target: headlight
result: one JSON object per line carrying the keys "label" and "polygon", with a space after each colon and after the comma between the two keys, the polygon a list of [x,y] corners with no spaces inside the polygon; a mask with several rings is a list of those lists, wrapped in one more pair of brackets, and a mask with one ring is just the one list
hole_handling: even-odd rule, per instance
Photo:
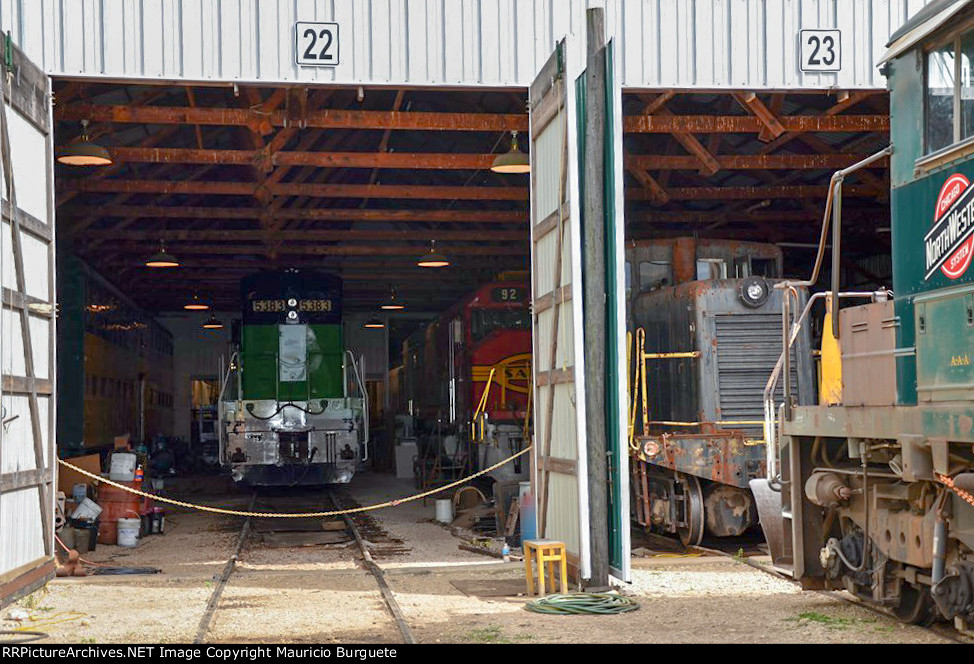
{"label": "headlight", "polygon": [[766,303],[770,295],[770,286],[764,278],[759,276],[751,276],[742,280],[739,289],[739,295],[743,303],[747,306],[753,308],[757,308]]}

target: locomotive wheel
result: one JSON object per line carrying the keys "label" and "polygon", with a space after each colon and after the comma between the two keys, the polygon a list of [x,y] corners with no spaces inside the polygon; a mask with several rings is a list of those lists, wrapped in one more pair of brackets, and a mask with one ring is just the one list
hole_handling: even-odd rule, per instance
{"label": "locomotive wheel", "polygon": [[685,514],[687,526],[677,528],[678,535],[685,546],[693,546],[701,544],[705,528],[705,517],[703,493],[698,478],[685,474],[678,479],[683,487]]}
{"label": "locomotive wheel", "polygon": [[900,603],[893,611],[897,618],[904,623],[925,625],[930,624],[933,618],[932,602],[928,593],[909,584],[904,582],[901,591]]}

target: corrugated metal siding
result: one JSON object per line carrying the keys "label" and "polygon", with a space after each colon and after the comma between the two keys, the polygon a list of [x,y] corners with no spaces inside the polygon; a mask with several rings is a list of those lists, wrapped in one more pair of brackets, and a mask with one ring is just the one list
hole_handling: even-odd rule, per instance
{"label": "corrugated metal siding", "polygon": [[[874,67],[889,36],[929,0],[29,0],[0,0],[0,28],[11,31],[17,44],[50,74],[175,80],[297,82],[385,85],[527,86],[563,35],[578,34],[573,62],[584,52],[584,11],[589,6],[605,6],[608,36],[618,39],[624,88],[885,88],[885,81]],[[334,68],[297,67],[294,63],[293,30],[298,21],[337,21],[340,26],[341,64]],[[842,29],[842,71],[837,74],[800,73],[798,62],[798,30],[813,28]]]}

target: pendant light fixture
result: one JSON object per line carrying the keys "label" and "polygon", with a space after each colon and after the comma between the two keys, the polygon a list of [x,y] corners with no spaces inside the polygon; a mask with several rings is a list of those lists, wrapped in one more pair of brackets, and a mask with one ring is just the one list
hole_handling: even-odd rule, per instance
{"label": "pendant light fixture", "polygon": [[530,172],[530,160],[528,155],[520,151],[518,144],[518,131],[514,130],[512,133],[512,139],[511,148],[509,152],[497,156],[492,163],[490,170],[497,173],[504,173],[525,174]]}
{"label": "pendant light fixture", "polygon": [[405,303],[396,298],[395,290],[391,289],[390,297],[380,305],[380,310],[391,311],[401,311],[405,309]]}
{"label": "pendant light fixture", "polygon": [[217,319],[215,315],[211,315],[210,317],[202,326],[203,329],[212,330],[216,330],[223,329],[224,326],[222,322]]}
{"label": "pendant light fixture", "polygon": [[167,252],[165,246],[164,241],[160,241],[160,250],[148,257],[145,261],[145,266],[153,268],[174,268],[180,265],[179,261],[172,255]]}
{"label": "pendant light fixture", "polygon": [[377,316],[373,316],[362,326],[366,329],[384,329],[385,325],[381,319],[380,320]]}
{"label": "pendant light fixture", "polygon": [[108,150],[90,140],[88,134],[88,120],[81,120],[82,132],[80,139],[57,149],[56,159],[59,163],[74,166],[102,166],[111,165],[113,161]]}
{"label": "pendant light fixture", "polygon": [[184,310],[197,311],[204,311],[210,309],[210,305],[204,301],[200,299],[199,294],[195,293],[190,301],[184,305]]}
{"label": "pendant light fixture", "polygon": [[437,252],[435,246],[435,240],[431,240],[430,249],[428,253],[421,257],[417,263],[418,267],[431,268],[440,268],[447,267],[451,265],[450,261],[443,255]]}

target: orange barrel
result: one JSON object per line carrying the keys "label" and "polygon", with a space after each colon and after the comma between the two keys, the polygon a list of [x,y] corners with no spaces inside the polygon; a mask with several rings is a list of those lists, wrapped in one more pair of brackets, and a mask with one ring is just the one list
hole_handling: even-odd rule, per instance
{"label": "orange barrel", "polygon": [[[113,545],[117,544],[117,519],[122,518],[131,518],[133,514],[137,517],[141,516],[142,497],[107,484],[99,484],[97,501],[102,510],[100,516],[98,536],[98,543],[102,544]],[[118,483],[141,491],[141,482],[136,480],[131,482],[118,482]]]}

